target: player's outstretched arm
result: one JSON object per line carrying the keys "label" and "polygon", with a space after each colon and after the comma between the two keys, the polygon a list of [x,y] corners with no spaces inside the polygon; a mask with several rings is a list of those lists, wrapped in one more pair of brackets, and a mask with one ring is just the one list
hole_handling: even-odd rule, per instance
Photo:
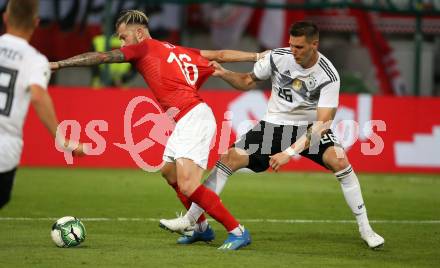
{"label": "player's outstretched arm", "polygon": [[51,98],[47,91],[37,85],[31,85],[30,88],[31,98],[31,102],[40,120],[45,126],[55,139],[58,122],[55,112],[53,103]]}
{"label": "player's outstretched arm", "polygon": [[116,63],[125,62],[125,58],[123,53],[118,49],[105,52],[89,52],[85,53],[63,60],[56,62],[50,62],[50,66],[51,70],[56,70],[61,68],[70,67],[75,67],[92,66],[104,63]]}
{"label": "player's outstretched arm", "polygon": [[219,77],[230,84],[233,87],[239,90],[244,91],[248,91],[248,90],[256,88],[256,82],[260,80],[256,77],[254,73],[240,73],[234,72],[224,68],[218,63],[214,61],[209,63],[210,66],[214,67],[215,71],[214,70],[213,76]]}
{"label": "player's outstretched arm", "polygon": [[[31,85],[30,88],[31,98],[31,102],[36,112],[36,113],[40,120],[45,126],[53,137],[55,138],[57,129],[59,123],[57,118],[52,100],[48,92],[39,86],[37,85]],[[83,144],[79,143],[77,148],[73,149],[73,154],[79,156],[84,155],[84,151]],[[67,145],[63,144],[61,145],[67,147]]]}
{"label": "player's outstretched arm", "polygon": [[269,52],[270,51],[265,51],[261,53],[252,52],[248,52],[233,50],[201,50],[200,52],[202,56],[209,60],[219,62],[221,63],[226,62],[255,62],[262,58],[265,54]]}

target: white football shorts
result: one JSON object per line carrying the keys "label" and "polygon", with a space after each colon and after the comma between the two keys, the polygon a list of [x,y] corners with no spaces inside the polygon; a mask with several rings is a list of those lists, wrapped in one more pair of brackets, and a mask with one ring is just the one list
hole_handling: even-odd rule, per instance
{"label": "white football shorts", "polygon": [[193,108],[182,117],[177,123],[172,134],[169,138],[166,145],[163,156],[163,160],[167,162],[174,162],[180,158],[185,158],[193,160],[197,165],[204,169],[206,169],[212,141],[216,132],[216,123],[215,118],[211,109],[206,103],[200,103]]}

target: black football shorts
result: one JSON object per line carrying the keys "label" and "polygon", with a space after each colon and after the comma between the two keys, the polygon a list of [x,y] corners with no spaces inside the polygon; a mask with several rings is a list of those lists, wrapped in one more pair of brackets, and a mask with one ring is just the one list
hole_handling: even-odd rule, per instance
{"label": "black football shorts", "polygon": [[[245,150],[249,156],[249,165],[246,167],[256,172],[261,172],[267,170],[269,167],[270,156],[283,151],[290,146],[300,137],[306,133],[307,128],[312,126],[278,125],[263,121],[261,121],[238,140],[233,146]],[[330,129],[321,138],[320,143],[300,153],[300,155],[308,158],[327,169],[327,168],[323,161],[323,155],[326,149],[332,146],[341,146]]]}

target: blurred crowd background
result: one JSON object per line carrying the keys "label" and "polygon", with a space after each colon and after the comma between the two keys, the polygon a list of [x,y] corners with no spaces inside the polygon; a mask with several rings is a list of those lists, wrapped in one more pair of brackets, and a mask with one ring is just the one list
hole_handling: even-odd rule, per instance
{"label": "blurred crowd background", "polygon": [[[119,47],[119,40],[113,36],[115,19],[122,9],[141,9],[149,16],[151,33],[154,38],[185,46],[203,49],[237,49],[249,51],[257,51],[288,46],[288,30],[291,23],[298,20],[313,20],[321,30],[320,51],[332,61],[340,73],[342,91],[348,93],[368,93],[380,95],[440,96],[440,0],[262,0],[200,1],[84,0],[40,0],[41,25],[30,42],[52,61],[59,60],[89,51],[101,51]],[[52,76],[51,84],[65,86],[122,89],[145,87],[143,80],[127,63],[107,67],[63,69]],[[202,88],[232,90],[230,86],[219,79],[211,78]],[[235,71],[251,71],[252,63],[241,63],[227,66]],[[7,0],[0,0],[0,13],[5,10]],[[262,89],[269,89],[268,85],[261,85]]]}

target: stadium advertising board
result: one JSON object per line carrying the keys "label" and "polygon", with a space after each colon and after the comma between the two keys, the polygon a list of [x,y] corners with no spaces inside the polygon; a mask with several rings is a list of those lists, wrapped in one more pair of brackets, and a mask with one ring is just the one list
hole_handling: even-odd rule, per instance
{"label": "stadium advertising board", "polygon": [[[57,146],[37,118],[32,108],[27,119],[24,130],[24,150],[21,164],[28,166],[65,166],[88,167],[141,168],[150,171],[158,170],[162,163],[162,153],[168,137],[172,131],[174,124],[157,106],[151,93],[146,89],[132,90],[92,90],[88,88],[63,88],[58,87],[50,89],[60,121],[59,133],[74,139],[80,139],[89,145],[88,157],[75,158]],[[364,95],[342,95],[337,115],[333,124],[333,131],[341,144],[345,147],[352,165],[359,171],[372,172],[440,172],[440,104],[440,98],[387,97]],[[211,151],[209,166],[214,165],[219,153],[224,152],[235,139],[244,133],[265,114],[269,92],[255,91],[244,93],[229,91],[201,91],[201,96],[212,108],[217,120],[217,135]],[[296,158],[282,169],[287,171],[323,170],[319,166],[305,158]],[[329,140],[335,137],[322,137]]]}

